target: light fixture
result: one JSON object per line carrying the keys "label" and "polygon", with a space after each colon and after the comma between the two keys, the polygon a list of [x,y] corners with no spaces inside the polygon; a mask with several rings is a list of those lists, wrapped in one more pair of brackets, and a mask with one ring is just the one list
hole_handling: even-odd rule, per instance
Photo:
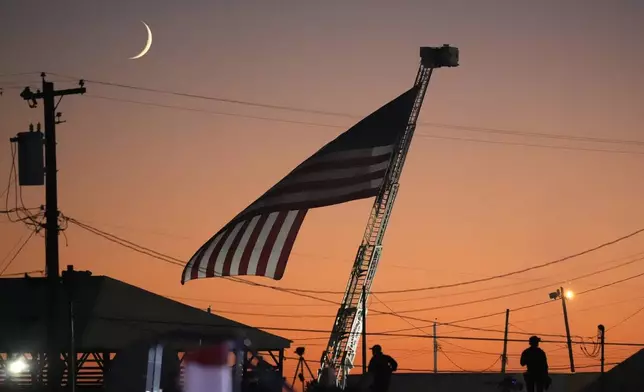
{"label": "light fixture", "polygon": [[27,363],[23,357],[20,357],[13,361],[9,364],[8,369],[11,374],[18,374],[26,371],[29,367]]}
{"label": "light fixture", "polygon": [[566,299],[570,300],[573,299],[574,295],[574,292],[570,290],[566,290],[565,293],[565,295]]}

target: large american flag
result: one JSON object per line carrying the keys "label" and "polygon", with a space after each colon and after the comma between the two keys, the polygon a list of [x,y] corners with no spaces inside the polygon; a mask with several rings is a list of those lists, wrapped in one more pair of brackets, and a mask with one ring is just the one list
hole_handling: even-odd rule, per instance
{"label": "large american flag", "polygon": [[321,207],[376,196],[385,178],[396,146],[406,127],[417,93],[418,88],[414,87],[383,106],[340,135],[298,166],[263,195],[241,212],[202,246],[187,263],[182,276],[182,284],[189,280],[220,276],[252,275],[268,277],[277,280],[282,278],[292,248],[307,211],[312,208]]}

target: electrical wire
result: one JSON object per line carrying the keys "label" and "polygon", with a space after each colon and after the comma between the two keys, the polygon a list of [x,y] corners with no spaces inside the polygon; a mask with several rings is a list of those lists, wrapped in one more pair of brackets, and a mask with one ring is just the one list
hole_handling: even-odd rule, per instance
{"label": "electrical wire", "polygon": [[451,359],[443,349],[439,348],[439,352],[453,365],[459,369],[464,372],[473,373],[483,373],[490,370],[493,367],[500,361],[501,357],[500,354],[492,364],[484,369],[479,371],[475,371],[467,370],[456,364],[456,362]]}
{"label": "electrical wire", "polygon": [[[183,266],[185,264],[181,260],[171,257],[139,245],[83,223],[73,218],[65,216],[64,218],[68,221],[94,234],[109,240],[110,241],[123,246],[127,248],[163,261],[179,266]],[[233,279],[233,281],[240,283],[269,288],[295,295],[302,296],[324,302],[333,304],[339,306],[340,304],[336,302],[297,292],[297,290],[292,290],[284,291],[272,286],[259,284],[254,282],[249,282],[242,279]],[[405,316],[404,318],[427,322],[427,320]],[[468,326],[456,325],[456,327],[468,329]],[[442,325],[454,325],[450,323],[439,323]],[[374,313],[384,313],[382,312],[373,310]]]}
{"label": "electrical wire", "polygon": [[403,317],[397,313],[385,303],[381,300],[374,294],[372,293],[373,298],[375,299],[388,309],[391,313],[410,325],[411,326],[421,332],[427,335],[432,335],[425,331],[421,328],[414,325],[411,321],[404,317]]}
{"label": "electrical wire", "polygon": [[[164,104],[159,103],[103,96],[94,94],[86,94],[85,97],[89,98],[93,98],[125,103],[137,104],[145,106],[205,113],[216,115],[244,118],[283,123],[303,125],[327,128],[346,129],[347,126],[334,125],[317,122],[302,121],[271,117],[260,116],[202,109],[176,105]],[[628,150],[603,149],[582,147],[549,145],[531,143],[481,139],[439,135],[420,132],[416,132],[416,137],[442,140],[503,145],[526,147],[559,150],[620,154],[635,155],[644,155],[644,152]],[[459,129],[468,130],[476,132],[478,128],[470,128],[459,126],[452,126],[452,129]],[[563,134],[552,138],[556,139],[564,138]],[[442,125],[441,128],[451,128],[446,125]],[[423,127],[425,123],[420,123],[419,128]],[[572,140],[577,140],[582,137],[576,137]],[[498,133],[504,133],[500,129]]]}
{"label": "electrical wire", "polygon": [[45,271],[41,270],[34,270],[30,271],[28,271],[18,272],[5,274],[1,275],[5,277],[24,276],[29,276],[33,274],[39,274],[44,275],[45,273]]}
{"label": "electrical wire", "polygon": [[[615,281],[599,286],[580,292],[575,295],[579,296],[582,295],[612,286],[634,279],[644,276],[644,272],[638,274],[632,275],[628,277]],[[482,315],[469,317],[467,318],[454,321],[447,324],[454,324],[483,319],[500,315],[505,315],[505,310],[500,312],[495,312]],[[510,309],[511,312],[516,312],[518,311],[532,308],[551,303],[554,302],[549,300],[545,301]],[[423,320],[418,318],[406,316],[401,316],[414,320],[423,321]],[[425,322],[430,322],[429,320],[425,320]],[[387,332],[393,332],[392,330]]]}
{"label": "electrical wire", "polygon": [[[173,321],[146,319],[131,317],[114,317],[97,314],[93,316],[102,320],[117,322],[142,323],[168,325],[195,326],[202,326],[216,328],[230,328],[230,325],[222,325],[181,321]],[[312,329],[285,327],[260,326],[255,327],[240,325],[239,329],[268,330],[294,332],[318,333],[329,334],[331,330]],[[482,337],[456,336],[441,336],[437,335],[436,339],[462,340],[471,341],[503,342],[504,338]],[[402,336],[410,338],[433,339],[433,335],[401,334],[393,334],[381,332],[367,332],[367,335],[376,336]],[[644,347],[644,342],[605,342],[605,346],[640,347]],[[568,342],[561,340],[551,340],[543,339],[541,343],[558,344],[565,344]],[[509,338],[507,342],[517,342],[524,343],[524,339],[513,339]],[[580,344],[577,342],[571,342],[574,344]]]}
{"label": "electrical wire", "polygon": [[[242,101],[229,100],[219,99],[225,102],[234,103],[249,104],[263,107],[274,108],[289,110],[293,110],[293,108],[282,107],[271,105],[258,104],[254,104]],[[623,280],[618,281],[589,290],[585,292],[590,292],[622,282],[628,280],[644,275],[644,274],[639,274],[641,275],[636,275]],[[11,211],[18,213],[18,211],[22,211],[27,210],[22,199],[22,194],[17,192],[16,197],[19,197],[22,207],[19,209],[6,210]],[[599,142],[614,143],[621,143],[626,142],[636,144],[634,143],[640,144],[640,143],[644,144],[644,142],[636,141],[622,141],[616,140],[608,141],[605,139]],[[9,263],[10,264],[20,252],[24,246],[29,240],[38,230],[34,230],[26,241]],[[405,319],[398,314],[402,312],[395,312],[384,303],[378,299],[383,305],[390,309],[392,315],[396,315],[402,319]],[[20,219],[30,220],[32,223],[36,223],[32,216],[28,216]],[[198,96],[194,96],[186,94],[183,96],[188,96],[194,98],[208,98],[206,97]],[[546,137],[560,138],[557,135],[547,135]],[[469,140],[460,138],[448,138],[446,139],[459,140]],[[421,311],[423,310],[410,310],[406,311],[402,311],[405,312]],[[320,114],[333,114],[331,113],[317,112]],[[603,150],[597,150],[589,149],[589,151],[605,151]],[[544,147],[555,147],[559,148],[559,146],[541,146]],[[461,127],[467,130],[473,130],[465,127]],[[4,272],[9,265],[8,265],[3,269],[3,273]],[[283,288],[276,288],[283,290],[290,290]],[[598,140],[584,140],[587,141],[600,141]],[[429,137],[435,137],[432,135],[425,135]],[[495,142],[493,141],[481,141],[483,142]],[[128,87],[122,85],[118,87]],[[444,127],[449,127],[449,125],[444,125]],[[163,91],[154,91],[156,92],[165,92]],[[517,143],[520,145],[525,145],[521,143]],[[479,141],[481,140],[471,140],[472,141]],[[420,330],[420,328],[416,327],[415,328]],[[94,83],[100,83],[95,81],[94,81]],[[314,315],[310,317],[317,317]],[[437,137],[440,138],[446,138],[444,137]],[[612,152],[618,152],[616,151],[609,151]],[[456,125],[451,127],[457,127]],[[494,131],[490,132],[494,134]],[[390,293],[389,291],[384,293]],[[429,308],[430,311],[433,308]],[[386,314],[385,312],[380,314]],[[410,325],[414,325],[411,322]],[[509,144],[507,143],[501,143],[504,144]],[[627,153],[632,153],[630,152],[624,152]],[[576,140],[581,140],[580,138]],[[292,290],[297,290],[296,288]],[[578,294],[583,294],[582,292]],[[644,309],[643,307],[640,311]],[[155,90],[148,90],[153,91]],[[307,111],[310,112],[312,111]],[[259,285],[262,286],[264,285]],[[532,289],[535,290],[537,289]]]}
{"label": "electrical wire", "polygon": [[644,260],[644,256],[618,265],[589,273],[578,276],[570,279],[566,279],[558,282],[544,285],[528,289],[490,297],[474,300],[457,303],[421,308],[398,311],[397,313],[401,314],[422,312],[457,307],[481,303],[520,295],[541,290],[562,282],[570,282],[580,280],[600,274],[605,272],[610,271]]}
{"label": "electrical wire", "polygon": [[479,354],[488,355],[500,356],[501,355],[497,352],[490,352],[472,349],[462,346],[452,342],[444,341],[446,342],[442,342],[442,343],[462,349],[470,352]]}
{"label": "electrical wire", "polygon": [[432,290],[447,288],[456,287],[489,281],[502,278],[527,272],[543,268],[570,260],[596,251],[609,246],[614,245],[627,239],[631,238],[644,232],[644,228],[642,228],[622,236],[613,240],[608,241],[593,247],[559,259],[526,268],[510,272],[489,277],[456,283],[418,288],[395,290],[391,290],[378,292],[378,294],[386,294],[401,293]]}
{"label": "electrical wire", "polygon": [[210,310],[216,313],[229,314],[239,315],[254,316],[259,316],[273,318],[295,318],[299,319],[320,318],[335,318],[334,315],[305,314],[278,314],[272,313],[250,312],[244,312],[227,310],[215,309]]}
{"label": "electrical wire", "polygon": [[[7,187],[3,193],[5,196],[5,210],[3,211],[7,216],[10,222],[14,223],[19,222],[23,223],[32,230],[39,229],[39,224],[36,220],[40,214],[33,215],[28,211],[36,209],[34,208],[26,208],[22,195],[21,188],[18,182],[16,159],[17,150],[13,143],[11,145],[11,164]],[[9,200],[12,184],[14,187],[14,208],[9,208]],[[13,218],[11,213],[15,213],[17,218]],[[22,212],[23,215],[19,214]]]}
{"label": "electrical wire", "polygon": [[253,302],[231,301],[208,299],[186,297],[176,296],[165,296],[169,298],[186,301],[194,301],[215,304],[215,303],[222,304],[239,305],[248,306],[271,307],[334,307],[339,306],[339,303],[328,304],[279,304],[263,302]]}
{"label": "electrical wire", "polygon": [[[398,299],[389,299],[386,304],[410,302],[431,299],[437,299],[449,297],[453,297],[477,293],[499,289],[506,289],[515,286],[524,285],[525,283],[548,280],[560,276],[559,274],[542,278],[523,280],[519,282],[478,289],[462,291],[437,295]],[[644,259],[644,252],[637,253],[613,259],[609,261],[602,261],[596,264],[604,265],[611,264],[634,257],[640,257],[636,260],[631,260],[614,268],[616,268],[630,264],[633,262]],[[180,297],[170,297],[173,298],[178,298],[183,300],[214,303],[228,303],[242,305],[248,305],[259,306],[263,303],[233,302],[229,302],[211,299]],[[313,305],[309,304],[288,305],[272,304],[266,304],[266,306],[336,306],[329,304],[317,304]],[[551,285],[556,285],[574,280],[572,279],[554,281]],[[609,270],[609,268],[604,270],[594,272],[598,273]],[[581,279],[579,277],[573,279]]]}
{"label": "electrical wire", "polygon": [[2,268],[1,266],[7,261],[18,247],[22,245],[21,244],[25,238],[24,239],[24,235],[22,235],[10,250],[5,256],[0,263],[0,268]]}
{"label": "electrical wire", "polygon": [[[466,281],[458,283],[435,286],[397,290],[392,290],[373,292],[370,294],[383,294],[402,293],[431,290],[463,286],[502,278],[561,263],[568,260],[584,255],[618,243],[644,232],[644,228],[638,230],[618,238],[574,254],[552,261],[515,271],[474,280]],[[255,285],[282,291],[298,292],[303,294],[307,293],[324,294],[344,294],[344,292],[321,290],[314,290],[298,288],[287,288],[246,281],[245,282]],[[151,252],[162,258],[166,261],[176,265],[185,266],[185,261],[167,256],[147,248],[141,247],[145,250],[144,254],[149,254]],[[69,217],[69,221],[89,230],[90,226]],[[94,228],[92,229],[110,237],[116,237],[108,233]],[[132,247],[134,243],[120,239]],[[235,277],[235,281],[244,280]]]}
{"label": "electrical wire", "polygon": [[[160,89],[137,86],[128,84],[97,80],[93,79],[83,79],[88,83],[121,88],[131,90],[165,94],[175,96],[211,101],[255,107],[282,110],[286,111],[356,119],[360,119],[364,116],[338,112],[299,108],[292,106],[269,104],[229,98],[210,96]],[[644,146],[644,141],[640,140],[631,140],[582,136],[565,135],[513,130],[485,127],[477,127],[431,122],[422,122],[418,125],[426,126],[492,134],[496,134],[527,137],[534,137],[551,139],[612,144],[618,144]],[[54,73],[49,73],[52,75],[77,80],[80,78]],[[132,101],[132,103],[146,103],[140,102]]]}
{"label": "electrical wire", "polygon": [[[160,253],[148,248],[142,247],[130,241],[125,240],[108,233],[84,224],[73,218],[65,217],[65,219],[84,229],[118,244],[147,255],[169,263],[183,267],[185,263],[178,259]],[[293,295],[303,296],[320,301],[331,303],[338,305],[338,303],[313,296],[300,292],[296,289],[284,289],[269,285],[265,285],[240,279],[230,279],[239,283],[268,288],[292,294]],[[468,318],[447,323],[440,323],[443,325],[457,326],[454,324],[491,317],[506,313],[504,312],[496,312]],[[632,279],[636,278],[644,274],[644,273],[584,291],[577,294],[581,295],[603,288],[607,287]],[[514,312],[543,305],[552,301],[546,301],[510,309]],[[400,316],[406,319],[427,322],[431,322],[425,319],[407,316]],[[374,313],[384,313],[382,312],[374,311]],[[413,328],[426,328],[427,326]]]}
{"label": "electrical wire", "polygon": [[[455,283],[432,286],[394,290],[374,291],[370,294],[395,294],[433,290],[457,287],[480,283],[508,277],[562,263],[569,260],[583,256],[631,238],[644,232],[644,227],[630,233],[579,252],[548,262],[517,270],[505,273],[472,280]],[[323,294],[343,294],[345,292],[325,290],[317,290],[297,288],[279,288],[285,290],[294,290],[302,293]],[[264,285],[267,287],[278,287],[276,286]]]}
{"label": "electrical wire", "polygon": [[[179,260],[152,250],[148,248],[142,247],[130,241],[125,240],[82,223],[75,219],[67,217],[64,218],[84,229],[118,244],[144,254],[176,265]],[[295,317],[292,315],[288,315],[264,314],[255,313],[247,315],[288,318]],[[440,323],[440,325],[448,325],[463,329],[468,329],[481,330],[480,328],[470,327],[448,323]],[[308,295],[305,295],[306,297],[327,302],[329,301],[322,299]],[[288,293],[295,295],[300,295],[299,293],[289,291]],[[339,306],[339,303],[332,302],[335,306]],[[411,318],[410,317],[400,317],[406,320]],[[246,281],[240,279],[240,283],[245,283]],[[427,322],[427,320],[421,319],[416,320]],[[375,313],[383,313],[378,311],[372,311]],[[234,312],[237,314],[241,314],[243,312]],[[138,247],[142,248],[143,250],[136,248]],[[182,266],[184,263],[178,263]],[[221,312],[226,314],[226,311]]]}
{"label": "electrical wire", "polygon": [[7,263],[2,269],[0,272],[0,276],[2,276],[5,272],[7,270],[22,251],[29,241],[37,231],[38,230],[33,230],[27,238],[18,249],[16,253],[11,257]]}
{"label": "electrical wire", "polygon": [[[444,336],[439,339],[447,339],[483,341],[501,341],[501,339],[484,337],[478,338],[474,337],[452,336]],[[424,336],[412,335],[403,335],[384,332],[385,333],[368,333],[368,335],[395,336],[402,336],[410,338],[416,337],[417,338],[433,338],[433,336],[425,334]],[[617,342],[610,342],[606,345],[621,346],[627,346],[629,347],[633,346],[644,347],[644,344]],[[329,333],[328,331],[310,330],[299,329],[299,331]],[[541,340],[545,343],[557,343],[562,344],[565,342],[559,341]],[[544,303],[539,303],[525,306],[517,309],[524,309],[539,305]],[[606,287],[626,280],[629,278],[601,286],[602,287]],[[522,340],[508,339],[507,342],[522,342]],[[269,329],[278,330],[277,328],[261,327],[258,329]],[[590,289],[585,292],[591,292],[597,289]],[[577,342],[571,342],[574,344],[580,344]],[[284,328],[280,328],[279,330],[284,330]],[[295,330],[292,327],[291,330]]]}
{"label": "electrical wire", "polygon": [[[81,222],[73,218],[65,217],[69,222],[83,229],[117,244],[125,247],[137,252],[174,265],[182,267],[185,267],[185,262],[179,259],[174,258],[155,251],[151,249],[137,245],[130,241],[121,238],[114,235],[92,227]],[[236,282],[257,287],[264,287],[302,297],[314,299],[320,301],[340,306],[337,302],[317,297],[304,293],[300,293],[296,291],[284,289],[275,286],[271,286],[245,280],[240,278],[232,277],[221,277]]]}
{"label": "electrical wire", "polygon": [[633,313],[612,326],[606,329],[606,331],[611,330],[626,322],[641,312],[644,311],[644,307],[641,307]]}

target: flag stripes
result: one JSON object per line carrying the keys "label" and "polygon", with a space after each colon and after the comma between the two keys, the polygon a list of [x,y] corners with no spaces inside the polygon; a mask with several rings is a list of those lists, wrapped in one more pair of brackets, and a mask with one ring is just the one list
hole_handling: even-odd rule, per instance
{"label": "flag stripes", "polygon": [[393,145],[365,149],[358,152],[363,156],[355,158],[348,154],[312,159],[313,163],[306,161],[268,191],[258,200],[241,213],[243,214],[255,214],[267,211],[307,209],[341,203],[348,201],[375,196],[383,182],[393,153]]}
{"label": "flag stripes", "polygon": [[194,279],[222,276],[248,275],[263,276],[279,280],[283,276],[287,261],[304,218],[309,209],[331,205],[376,196],[384,182],[397,145],[407,126],[417,92],[415,87],[391,101],[327,144],[295,168],[286,176],[240,213],[200,248],[187,264],[182,276],[182,283]]}
{"label": "flag stripes", "polygon": [[291,210],[260,214],[227,227],[209,240],[193,257],[189,262],[184,272],[183,281],[195,279],[219,276],[252,275],[269,277],[278,280],[282,277],[285,269],[286,263],[307,210]]}

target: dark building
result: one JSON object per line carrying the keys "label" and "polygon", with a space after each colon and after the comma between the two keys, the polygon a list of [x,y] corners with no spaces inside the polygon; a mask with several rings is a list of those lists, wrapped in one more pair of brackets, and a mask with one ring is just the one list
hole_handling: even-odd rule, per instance
{"label": "dark building", "polygon": [[[291,346],[289,340],[158,295],[109,277],[69,269],[64,273],[58,288],[56,309],[57,343],[61,355],[62,365],[61,385],[67,385],[68,373],[68,355],[73,344],[77,353],[77,391],[100,388],[109,383],[118,367],[118,379],[138,377],[138,381],[129,383],[138,385],[146,371],[149,347],[161,339],[166,348],[163,354],[163,363],[169,374],[180,378],[183,354],[215,336],[226,335],[250,342],[251,349],[244,353],[244,373],[250,372],[248,365],[258,354],[273,367],[274,371],[281,377],[283,368],[284,350]],[[21,387],[39,389],[42,380],[47,378],[44,356],[47,340],[49,291],[46,278],[0,279],[0,391]],[[20,363],[26,364],[29,369],[22,372],[11,372],[11,367]]]}

